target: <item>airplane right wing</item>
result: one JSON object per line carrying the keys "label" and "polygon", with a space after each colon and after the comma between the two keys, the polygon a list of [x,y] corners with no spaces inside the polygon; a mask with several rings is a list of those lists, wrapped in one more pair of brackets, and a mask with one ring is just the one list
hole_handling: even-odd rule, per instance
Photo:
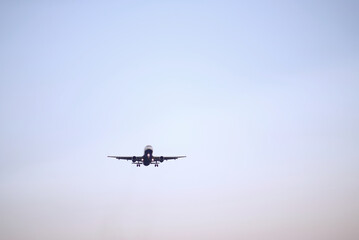
{"label": "airplane right wing", "polygon": [[[109,156],[107,157],[114,158],[115,158],[119,160],[133,160],[133,155],[132,157],[130,156]],[[139,160],[143,157],[141,156],[142,157],[137,156],[136,157],[135,156],[136,160]]]}

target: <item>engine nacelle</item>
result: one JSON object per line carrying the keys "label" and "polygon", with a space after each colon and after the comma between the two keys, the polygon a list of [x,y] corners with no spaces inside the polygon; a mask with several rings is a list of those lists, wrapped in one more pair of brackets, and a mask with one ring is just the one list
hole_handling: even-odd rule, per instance
{"label": "engine nacelle", "polygon": [[136,156],[133,156],[132,158],[132,162],[135,163],[137,160]]}
{"label": "engine nacelle", "polygon": [[164,161],[164,157],[162,156],[161,157],[160,155],[159,160],[161,163]]}

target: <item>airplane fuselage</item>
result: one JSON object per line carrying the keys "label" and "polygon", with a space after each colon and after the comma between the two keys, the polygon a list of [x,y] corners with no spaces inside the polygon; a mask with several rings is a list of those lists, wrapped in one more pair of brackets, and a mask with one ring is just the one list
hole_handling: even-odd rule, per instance
{"label": "airplane fuselage", "polygon": [[146,166],[150,165],[152,161],[153,157],[152,158],[153,150],[151,146],[146,146],[144,153],[143,160],[143,164]]}

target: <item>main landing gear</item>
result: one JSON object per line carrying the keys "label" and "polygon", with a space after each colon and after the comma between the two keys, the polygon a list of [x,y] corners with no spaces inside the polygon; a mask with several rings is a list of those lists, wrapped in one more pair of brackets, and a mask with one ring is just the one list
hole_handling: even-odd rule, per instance
{"label": "main landing gear", "polygon": [[141,165],[142,164],[137,164],[137,167],[140,167]]}
{"label": "main landing gear", "polygon": [[158,167],[158,164],[155,164],[155,167]]}

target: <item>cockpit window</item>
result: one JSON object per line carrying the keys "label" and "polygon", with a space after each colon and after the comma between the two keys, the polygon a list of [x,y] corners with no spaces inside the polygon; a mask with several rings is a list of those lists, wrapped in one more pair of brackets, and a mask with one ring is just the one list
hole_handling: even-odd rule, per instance
{"label": "cockpit window", "polygon": [[145,148],[145,150],[151,149],[152,151],[153,149],[151,145],[147,145]]}

